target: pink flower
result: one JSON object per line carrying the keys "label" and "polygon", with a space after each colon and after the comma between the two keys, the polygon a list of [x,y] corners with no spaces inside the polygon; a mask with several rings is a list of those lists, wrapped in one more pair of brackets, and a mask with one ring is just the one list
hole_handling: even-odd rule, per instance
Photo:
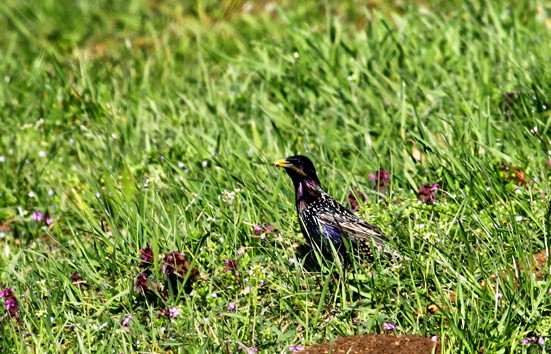
{"label": "pink flower", "polygon": [[523,344],[528,344],[532,343],[536,341],[535,337],[532,337],[528,338],[522,339],[519,341]]}
{"label": "pink flower", "polygon": [[140,258],[143,262],[140,265],[141,268],[145,268],[149,266],[154,261],[154,257],[152,249],[149,247],[147,247],[143,249],[140,249],[140,254],[141,252]]}
{"label": "pink flower", "polygon": [[291,352],[299,352],[305,350],[305,347],[303,346],[297,346],[291,345],[288,347]]}
{"label": "pink flower", "polygon": [[238,261],[235,259],[225,259],[225,269],[227,272],[231,272],[237,270],[238,266]]}
{"label": "pink flower", "polygon": [[259,234],[262,230],[261,226],[255,224],[254,226],[253,224],[253,227],[254,233]]}
{"label": "pink flower", "polygon": [[170,308],[169,309],[169,315],[171,318],[175,318],[181,314],[177,307],[172,307]]}
{"label": "pink flower", "polygon": [[8,288],[5,288],[4,290],[0,292],[0,298],[6,298],[5,303],[6,309],[10,314],[13,317],[17,317],[18,313],[20,309],[18,302],[16,298],[13,290]]}
{"label": "pink flower", "polygon": [[149,285],[146,274],[143,273],[137,276],[135,283],[135,290],[139,293],[146,292],[144,291],[149,290]]}
{"label": "pink flower", "polygon": [[390,175],[389,171],[386,171],[382,169],[380,169],[379,174],[379,178],[383,180],[388,180],[390,179]]}
{"label": "pink flower", "polygon": [[435,202],[436,198],[436,194],[435,194],[438,189],[440,185],[436,183],[432,185],[428,184],[425,184],[421,189],[420,187],[418,196],[419,200],[425,203],[432,204]]}
{"label": "pink flower", "polygon": [[241,247],[237,250],[237,254],[240,255],[244,253],[245,249],[245,247]]}
{"label": "pink flower", "polygon": [[433,342],[437,342],[438,340],[438,335],[434,335],[432,336],[431,336],[430,340]]}
{"label": "pink flower", "polygon": [[6,297],[7,298],[12,298],[14,297],[14,293],[12,289],[6,288],[4,290],[0,292],[0,298]]}
{"label": "pink flower", "polygon": [[12,316],[16,316],[20,309],[16,299],[8,299],[5,301],[6,309],[10,314]]}
{"label": "pink flower", "polygon": [[548,340],[541,337],[538,339],[538,344],[540,345],[544,345],[546,342]]}
{"label": "pink flower", "polygon": [[127,326],[129,325],[132,318],[132,316],[130,315],[128,315],[123,319],[122,324],[123,326]]}
{"label": "pink flower", "polygon": [[31,218],[36,221],[41,221],[45,223],[45,224],[49,226],[50,225],[53,223],[53,219],[49,214],[49,213],[44,214],[44,213],[40,211],[35,211],[37,212],[32,213]]}
{"label": "pink flower", "polygon": [[387,331],[393,330],[394,329],[396,325],[392,323],[386,322],[383,325],[383,329]]}
{"label": "pink flower", "polygon": [[548,159],[547,162],[548,165],[551,166],[551,159]]}
{"label": "pink flower", "polygon": [[236,303],[234,302],[230,302],[228,305],[227,311],[230,312],[235,313],[236,311]]}

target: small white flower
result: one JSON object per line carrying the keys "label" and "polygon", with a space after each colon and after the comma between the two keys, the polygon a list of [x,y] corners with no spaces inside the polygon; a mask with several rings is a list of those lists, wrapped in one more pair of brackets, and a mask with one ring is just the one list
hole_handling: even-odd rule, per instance
{"label": "small white flower", "polygon": [[184,168],[185,166],[186,165],[182,162],[178,162],[178,164],[177,164],[179,168]]}
{"label": "small white flower", "polygon": [[30,198],[34,198],[35,197],[35,193],[31,191],[31,192],[28,193],[28,197]]}
{"label": "small white flower", "polygon": [[4,155],[1,155],[0,158],[0,162],[2,162],[2,163],[6,161],[6,159]]}
{"label": "small white flower", "polygon": [[251,12],[253,8],[253,4],[250,2],[246,2],[242,7],[243,11],[247,13]]}
{"label": "small white flower", "polygon": [[516,194],[520,194],[523,192],[521,190],[517,188],[515,191]]}
{"label": "small white flower", "polygon": [[486,191],[490,191],[492,189],[490,187],[486,187]]}
{"label": "small white flower", "polygon": [[518,216],[515,218],[517,222],[519,222],[523,221],[523,217],[522,216]]}
{"label": "small white flower", "polygon": [[233,204],[235,197],[236,192],[234,191],[230,192],[226,190],[223,190],[221,194],[221,196],[219,196],[219,200],[220,199],[225,203],[229,204]]}
{"label": "small white flower", "polygon": [[112,139],[115,140],[117,139],[117,135],[114,133],[112,133],[111,136]]}
{"label": "small white flower", "polygon": [[48,192],[48,195],[53,196],[55,193],[56,192],[52,189],[51,188]]}
{"label": "small white flower", "polygon": [[293,55],[295,59],[298,59],[299,57],[299,53],[298,52],[294,52]]}
{"label": "small white flower", "polygon": [[101,198],[101,194],[100,193],[96,193],[95,196],[98,200],[99,199]]}
{"label": "small white flower", "polygon": [[270,2],[265,5],[265,10],[268,12],[273,12],[276,8],[276,4],[274,2]]}
{"label": "small white flower", "polygon": [[68,141],[70,145],[73,145],[75,141],[73,138],[70,138]]}
{"label": "small white flower", "polygon": [[534,134],[538,132],[538,130],[537,126],[534,126],[531,130],[530,128],[530,132]]}
{"label": "small white flower", "polygon": [[208,161],[205,160],[204,162],[203,160],[201,164],[202,166],[204,168],[208,167]]}
{"label": "small white flower", "polygon": [[42,150],[40,151],[38,152],[40,153],[38,153],[40,157],[46,157],[46,152]]}

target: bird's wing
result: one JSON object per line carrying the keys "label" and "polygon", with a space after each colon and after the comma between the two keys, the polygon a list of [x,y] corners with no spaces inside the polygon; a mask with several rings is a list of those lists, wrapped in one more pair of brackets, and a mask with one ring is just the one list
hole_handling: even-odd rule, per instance
{"label": "bird's wing", "polygon": [[335,201],[327,211],[318,215],[318,220],[322,225],[325,224],[331,227],[336,228],[349,235],[350,240],[355,243],[364,245],[368,247],[372,245],[386,253],[397,254],[397,252],[391,246],[386,243],[387,237],[376,227],[368,223],[351,212],[339,204]]}

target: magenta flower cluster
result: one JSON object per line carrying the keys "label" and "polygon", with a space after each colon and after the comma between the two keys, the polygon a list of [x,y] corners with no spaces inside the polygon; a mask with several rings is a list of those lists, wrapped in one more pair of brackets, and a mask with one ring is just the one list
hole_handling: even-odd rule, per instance
{"label": "magenta flower cluster", "polygon": [[521,340],[519,341],[523,344],[527,344],[536,343],[543,346],[547,341],[548,339],[540,337],[537,339],[534,337],[530,337]]}
{"label": "magenta flower cluster", "polygon": [[[163,261],[161,265],[161,271],[165,280],[171,281],[175,286],[177,282],[182,281],[187,278],[192,281],[198,276],[199,272],[195,269],[191,267],[191,262],[187,260],[185,254],[177,251],[167,253],[163,258]],[[149,279],[152,273],[152,268],[154,259],[154,255],[152,249],[148,247],[140,250],[140,258],[142,261],[139,266],[144,271],[138,275],[135,281],[135,291],[141,294],[153,293],[157,291],[164,296],[168,295],[167,291],[160,288],[162,288],[156,279]]]}
{"label": "magenta flower cluster", "polygon": [[4,288],[3,291],[0,291],[0,298],[5,298],[5,305],[6,309],[10,315],[12,317],[17,318],[20,310],[19,304],[17,299],[13,290],[9,288]]}
{"label": "magenta flower cluster", "polygon": [[40,211],[36,211],[32,213],[31,218],[36,221],[43,222],[47,225],[49,226],[50,225],[53,223],[53,219],[48,212],[44,213]]}
{"label": "magenta flower cluster", "polygon": [[[382,194],[388,193],[388,187],[390,184],[390,172],[383,169],[379,169],[381,170],[369,175],[369,180],[375,183],[374,190]],[[437,182],[433,184],[424,184],[424,186],[418,190],[418,199],[422,202],[428,204],[434,204],[436,200],[436,194],[440,186]],[[348,199],[344,204],[349,204],[352,212],[357,212],[359,209],[359,203],[357,197],[364,202],[367,200],[366,195],[356,187],[353,187],[353,191],[349,192]]]}
{"label": "magenta flower cluster", "polygon": [[426,184],[421,188],[419,189],[418,196],[419,200],[424,203],[430,204],[434,204],[434,203],[436,199],[436,193],[438,190],[440,186],[438,183],[434,183],[436,184]]}

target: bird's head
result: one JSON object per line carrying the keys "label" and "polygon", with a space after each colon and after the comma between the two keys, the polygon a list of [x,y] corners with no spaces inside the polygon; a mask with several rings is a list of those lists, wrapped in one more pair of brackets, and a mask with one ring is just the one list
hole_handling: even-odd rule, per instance
{"label": "bird's head", "polygon": [[311,160],[304,156],[300,155],[296,155],[285,158],[287,159],[277,160],[271,164],[278,167],[283,167],[296,185],[302,181],[307,181],[309,180],[314,182],[318,185],[320,185],[320,182],[317,176],[315,168]]}

